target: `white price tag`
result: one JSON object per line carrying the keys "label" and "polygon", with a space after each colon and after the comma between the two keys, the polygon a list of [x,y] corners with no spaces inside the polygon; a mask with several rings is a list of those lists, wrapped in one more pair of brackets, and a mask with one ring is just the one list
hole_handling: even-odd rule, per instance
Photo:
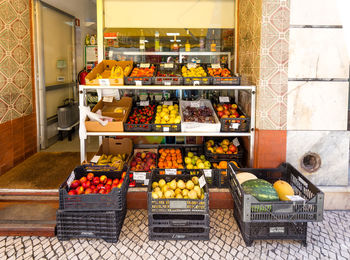
{"label": "white price tag", "polygon": [[89,161],[93,163],[97,163],[101,156],[98,156],[97,155],[93,156],[93,158]]}
{"label": "white price tag", "polygon": [[145,100],[147,101],[140,101],[140,106],[149,106],[149,100]]}
{"label": "white price tag", "polygon": [[177,169],[165,169],[165,175],[176,175],[177,173]]}
{"label": "white price tag", "polygon": [[230,102],[230,100],[228,96],[219,96],[219,102],[222,103],[226,103]]}
{"label": "white price tag", "polygon": [[149,183],[149,179],[145,179],[144,181],[144,185],[148,185]]}
{"label": "white price tag", "polygon": [[164,101],[164,103],[163,104],[168,106],[173,105],[173,101]]}
{"label": "white price tag", "polygon": [[133,179],[135,180],[139,180],[144,181],[146,178],[146,172],[134,172],[133,175]]}
{"label": "white price tag", "polygon": [[150,67],[150,63],[141,63],[140,66],[140,68],[149,68]]}
{"label": "white price tag", "polygon": [[72,182],[73,182],[75,178],[75,174],[73,170],[70,176],[67,181],[67,185],[69,189]]}
{"label": "white price tag", "polygon": [[230,128],[234,129],[238,129],[240,125],[240,123],[231,123],[231,127]]}
{"label": "white price tag", "polygon": [[187,66],[188,69],[195,68],[197,67],[197,64],[195,63],[188,63]]}
{"label": "white price tag", "polygon": [[200,188],[204,187],[206,185],[205,176],[203,175],[199,178],[199,182]]}
{"label": "white price tag", "polygon": [[239,138],[235,138],[235,140],[234,138],[232,142],[237,148],[240,144],[240,143],[238,139]]}
{"label": "white price tag", "polygon": [[138,86],[142,86],[142,81],[140,80],[135,80],[135,85]]}
{"label": "white price tag", "polygon": [[172,63],[165,63],[164,66],[164,68],[174,68],[174,64]]}
{"label": "white price tag", "polygon": [[113,97],[111,96],[104,96],[103,98],[103,102],[109,102],[109,103],[113,102]]}
{"label": "white price tag", "polygon": [[212,169],[205,169],[203,170],[205,177],[211,178],[212,176]]}
{"label": "white price tag", "polygon": [[292,201],[304,201],[306,200],[298,195],[286,195],[286,197]]}
{"label": "white price tag", "polygon": [[199,108],[200,106],[200,101],[191,101],[190,106],[192,107]]}
{"label": "white price tag", "polygon": [[108,56],[110,60],[113,60],[113,50],[111,50],[108,52]]}
{"label": "white price tag", "polygon": [[170,128],[169,130],[169,127],[163,127],[163,132],[169,132]]}
{"label": "white price tag", "polygon": [[171,81],[163,81],[164,85],[167,86],[171,86]]}
{"label": "white price tag", "polygon": [[99,79],[99,82],[100,86],[110,86],[110,82],[109,79]]}
{"label": "white price tag", "polygon": [[193,80],[193,85],[200,85],[200,81],[196,80],[194,82]]}
{"label": "white price tag", "polygon": [[211,66],[213,69],[217,69],[221,68],[221,67],[219,63],[217,64],[211,64]]}

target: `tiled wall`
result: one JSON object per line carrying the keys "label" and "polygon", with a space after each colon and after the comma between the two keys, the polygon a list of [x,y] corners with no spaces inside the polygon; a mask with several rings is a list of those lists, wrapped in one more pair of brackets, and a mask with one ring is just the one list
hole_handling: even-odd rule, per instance
{"label": "tiled wall", "polygon": [[0,2],[0,134],[0,146],[3,152],[0,158],[0,174],[14,165],[32,154],[36,152],[36,126],[34,108],[34,91],[32,79],[32,55],[31,20],[31,0],[4,0]]}

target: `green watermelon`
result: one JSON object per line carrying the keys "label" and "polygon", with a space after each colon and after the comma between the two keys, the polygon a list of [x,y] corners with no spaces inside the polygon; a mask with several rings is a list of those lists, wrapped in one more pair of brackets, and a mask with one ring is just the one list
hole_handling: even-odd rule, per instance
{"label": "green watermelon", "polygon": [[278,195],[276,191],[273,187],[273,185],[266,181],[261,179],[254,179],[246,181],[241,185],[245,193],[250,194],[260,201],[278,201],[279,199]]}

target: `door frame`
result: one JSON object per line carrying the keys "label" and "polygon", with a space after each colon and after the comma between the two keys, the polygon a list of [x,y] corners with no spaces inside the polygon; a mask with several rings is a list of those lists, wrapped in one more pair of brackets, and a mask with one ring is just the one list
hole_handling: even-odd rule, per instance
{"label": "door frame", "polygon": [[38,151],[45,149],[49,146],[48,140],[47,127],[48,126],[47,122],[48,120],[46,114],[46,86],[45,82],[44,43],[42,22],[42,18],[41,7],[45,7],[69,17],[73,20],[72,33],[72,56],[73,60],[72,79],[72,83],[66,83],[75,85],[72,89],[73,93],[73,98],[77,97],[76,76],[76,51],[75,32],[76,34],[75,25],[75,18],[74,16],[59,9],[46,3],[41,0],[33,0],[33,9],[34,47],[34,64],[35,86],[36,108],[37,134],[37,143]]}

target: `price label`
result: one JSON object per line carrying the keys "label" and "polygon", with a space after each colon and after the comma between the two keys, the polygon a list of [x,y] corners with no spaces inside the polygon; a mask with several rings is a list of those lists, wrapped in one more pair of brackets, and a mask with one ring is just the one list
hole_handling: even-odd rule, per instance
{"label": "price label", "polygon": [[195,63],[188,63],[187,66],[188,69],[195,68],[197,67],[197,64]]}
{"label": "price label", "polygon": [[104,96],[103,98],[103,102],[108,102],[109,103],[113,102],[113,97],[111,96]]}
{"label": "price label", "polygon": [[186,209],[187,207],[187,202],[182,200],[170,200],[169,203],[169,208],[174,209]]}
{"label": "price label", "polygon": [[146,178],[146,172],[134,172],[133,175],[133,179],[136,180],[144,181]]}
{"label": "price label", "polygon": [[235,140],[234,138],[232,142],[237,148],[240,144],[240,143],[238,139],[239,138],[235,138]]}
{"label": "price label", "polygon": [[197,81],[193,81],[193,85],[200,85],[200,81],[196,80]]}
{"label": "price label", "polygon": [[164,103],[163,104],[168,106],[173,105],[173,101],[164,101]]}
{"label": "price label", "polygon": [[165,175],[176,175],[177,173],[177,169],[165,169]]}
{"label": "price label", "polygon": [[205,177],[211,178],[212,176],[212,169],[205,169],[203,170]]}
{"label": "price label", "polygon": [[145,179],[144,181],[144,185],[148,185],[149,183],[149,179]]}
{"label": "price label", "polygon": [[108,56],[112,61],[113,57],[113,50],[110,50],[108,53]]}
{"label": "price label", "polygon": [[109,79],[99,79],[99,85],[102,86],[110,86],[110,82]]}
{"label": "price label", "polygon": [[67,185],[69,189],[71,184],[75,178],[75,174],[73,170],[70,176],[67,181]]}
{"label": "price label", "polygon": [[214,69],[220,69],[221,67],[222,66],[218,63],[216,64],[211,64],[211,67]]}
{"label": "price label", "polygon": [[287,198],[292,201],[305,201],[305,199],[298,195],[286,195]]}
{"label": "price label", "polygon": [[205,176],[203,175],[199,178],[199,182],[200,188],[204,187],[206,185]]}
{"label": "price label", "polygon": [[138,86],[142,86],[142,81],[140,80],[135,80],[135,85]]}
{"label": "price label", "polygon": [[97,155],[93,156],[93,158],[89,161],[93,163],[97,163],[101,156],[98,156]]}
{"label": "price label", "polygon": [[145,100],[147,101],[140,101],[140,106],[149,106],[149,100]]}
{"label": "price label", "polygon": [[170,128],[168,127],[163,127],[163,132],[169,132]]}
{"label": "price label", "polygon": [[228,96],[219,96],[219,102],[222,103],[226,103],[230,102],[230,100]]}
{"label": "price label", "polygon": [[199,108],[200,106],[200,101],[191,101],[190,106],[195,108]]}
{"label": "price label", "polygon": [[164,66],[164,68],[172,68],[170,69],[174,68],[174,64],[172,63],[165,63]]}
{"label": "price label", "polygon": [[163,81],[163,84],[166,86],[171,86],[171,81]]}
{"label": "price label", "polygon": [[141,63],[140,66],[140,68],[149,68],[150,67],[150,63]]}
{"label": "price label", "polygon": [[238,129],[240,125],[240,123],[231,123],[231,128],[234,129]]}

